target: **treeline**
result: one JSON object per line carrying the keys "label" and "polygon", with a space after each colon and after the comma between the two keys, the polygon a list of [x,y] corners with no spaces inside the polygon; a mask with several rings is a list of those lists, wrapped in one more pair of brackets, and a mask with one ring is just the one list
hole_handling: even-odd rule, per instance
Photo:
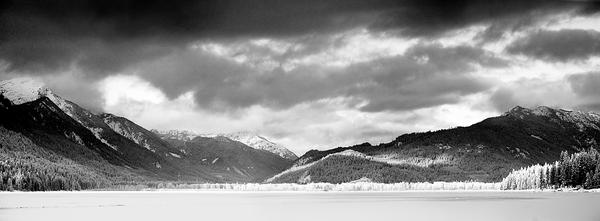
{"label": "treeline", "polygon": [[356,182],[335,184],[331,183],[309,183],[305,184],[289,183],[269,183],[265,184],[253,183],[182,183],[162,182],[152,185],[140,185],[118,186],[109,188],[106,190],[119,190],[136,191],[158,189],[167,189],[171,190],[182,189],[188,189],[212,191],[414,191],[418,190],[433,191],[457,191],[480,190],[499,190],[499,183],[467,182],[436,182],[432,183],[426,182],[410,182],[388,183]]}
{"label": "treeline", "polygon": [[0,127],[0,190],[5,191],[11,191],[15,190],[28,191],[67,190],[75,190],[106,187],[110,183],[105,177],[94,172],[88,168],[82,165],[46,150],[38,146],[25,137],[19,134]]}
{"label": "treeline", "polygon": [[77,190],[104,187],[108,185],[103,179],[94,179],[94,175],[81,171],[75,171],[67,166],[59,166],[45,163],[41,163],[37,165],[27,162],[19,160],[8,160],[4,161],[0,161],[0,190],[9,191],[17,190],[26,191],[39,191],[62,190]]}
{"label": "treeline", "polygon": [[546,189],[567,187],[565,188],[579,187],[587,189],[600,188],[600,154],[596,149],[590,148],[589,150],[569,155],[566,151],[562,151],[560,160],[552,164],[536,165],[511,172],[501,183],[501,189]]}
{"label": "treeline", "polygon": [[317,183],[324,182],[336,184],[344,183],[354,181],[366,177],[377,183],[422,182],[469,180],[469,178],[466,174],[449,170],[442,165],[433,165],[429,167],[422,167],[410,165],[392,165],[384,163],[356,157],[340,156],[333,155],[324,160],[313,165],[308,169],[299,170],[283,174],[271,181],[277,183]]}

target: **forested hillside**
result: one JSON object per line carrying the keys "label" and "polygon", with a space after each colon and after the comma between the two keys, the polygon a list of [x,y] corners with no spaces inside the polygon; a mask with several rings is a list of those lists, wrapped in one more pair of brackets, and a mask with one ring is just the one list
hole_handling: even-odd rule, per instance
{"label": "forested hillside", "polygon": [[[399,182],[413,180],[424,182],[430,181],[429,175],[436,174],[436,179],[448,181],[465,181],[498,182],[508,175],[512,170],[536,164],[550,163],[558,160],[562,151],[573,153],[592,148],[598,148],[598,140],[600,140],[600,115],[592,113],[540,107],[533,109],[516,107],[500,116],[486,119],[469,127],[460,127],[435,131],[405,134],[388,143],[373,145],[366,143],[348,147],[341,147],[323,151],[311,150],[294,162],[294,166],[287,171],[268,180],[270,182],[305,182],[308,178],[324,182],[346,182],[362,176],[382,182]],[[360,155],[327,157],[345,151],[354,151]],[[402,171],[403,176],[388,171]]]}
{"label": "forested hillside", "polygon": [[[9,81],[0,81],[0,133],[3,138],[0,142],[0,170],[3,190],[67,190],[96,188],[124,184],[172,182],[245,182],[261,180],[283,170],[290,165],[291,161],[269,152],[254,149],[244,144],[229,140],[225,142],[211,142],[201,145],[193,145],[185,148],[175,147],[148,130],[125,118],[109,114],[96,114],[53,93],[50,89],[41,87],[28,81]],[[212,164],[205,162],[210,156]],[[215,141],[220,140],[215,138],[206,138]],[[228,150],[239,150],[232,153]]]}
{"label": "forested hillside", "polygon": [[281,157],[273,153],[263,150],[254,149],[240,142],[221,136],[215,137],[197,137],[188,141],[184,141],[176,139],[166,139],[173,147],[179,149],[186,154],[181,157],[182,161],[187,162],[188,168],[201,168],[207,173],[216,177],[223,182],[259,182],[284,170],[290,166],[292,161]]}
{"label": "forested hillside", "polygon": [[139,181],[140,177],[130,173],[123,173],[115,168],[111,167],[106,161],[105,164],[94,164],[84,165],[59,155],[40,147],[27,138],[19,134],[0,127],[0,190],[28,190],[33,191],[56,190],[76,190],[105,187],[114,182],[128,182]]}

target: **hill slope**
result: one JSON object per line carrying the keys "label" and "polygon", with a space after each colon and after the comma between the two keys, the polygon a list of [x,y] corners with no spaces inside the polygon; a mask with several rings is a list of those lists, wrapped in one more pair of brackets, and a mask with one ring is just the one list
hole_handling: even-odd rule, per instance
{"label": "hill slope", "polygon": [[186,162],[189,168],[204,168],[206,172],[225,182],[255,182],[260,181],[282,171],[291,166],[292,161],[281,157],[268,151],[254,149],[240,142],[222,136],[210,137],[196,137],[192,139],[175,139],[184,137],[180,136],[172,136],[172,132],[165,134],[157,134],[175,148],[180,150],[183,154],[180,157],[182,161]]}
{"label": "hill slope", "polygon": [[[16,173],[9,175],[12,180],[0,180],[3,182],[14,181],[13,176],[19,177],[23,176],[17,171],[38,171],[27,174],[32,177],[39,172],[46,173],[43,167],[60,168],[63,173],[51,176],[64,177],[70,185],[61,185],[67,189],[73,189],[103,186],[116,183],[155,181],[236,182],[244,182],[260,180],[277,173],[289,166],[291,161],[268,152],[253,149],[241,143],[230,140],[215,142],[194,142],[194,148],[182,147],[175,147],[153,133],[125,118],[109,114],[95,114],[55,94],[41,84],[30,80],[18,79],[0,82],[0,135],[8,137],[0,143],[2,150],[2,168]],[[230,160],[225,163],[206,165],[202,162],[207,156]],[[35,187],[24,185],[32,190],[55,189],[55,186]],[[88,182],[82,174],[87,174],[91,177],[99,177],[97,182]],[[24,163],[23,158],[30,158],[37,162]],[[15,143],[31,147],[13,145]]]}
{"label": "hill slope", "polygon": [[166,131],[152,130],[153,132],[158,134],[162,137],[166,139],[173,139],[185,141],[189,141],[197,137],[205,137],[210,138],[220,136],[229,138],[229,139],[237,141],[255,149],[267,151],[272,153],[278,155],[283,158],[291,161],[295,160],[299,157],[288,149],[281,145],[273,142],[264,137],[254,133],[250,132],[237,132],[233,133],[211,134],[202,134],[191,131],[181,130],[170,130]]}
{"label": "hill slope", "polygon": [[516,107],[501,116],[490,118],[470,126],[430,132],[406,134],[398,137],[394,141],[374,146],[367,143],[349,147],[344,147],[323,151],[311,150],[297,160],[292,168],[268,180],[270,182],[346,182],[366,177],[378,182],[421,181],[453,181],[458,180],[499,181],[513,169],[538,163],[551,162],[558,160],[561,151],[575,152],[589,148],[598,148],[597,142],[600,138],[600,118],[599,114],[540,107],[532,109]]}

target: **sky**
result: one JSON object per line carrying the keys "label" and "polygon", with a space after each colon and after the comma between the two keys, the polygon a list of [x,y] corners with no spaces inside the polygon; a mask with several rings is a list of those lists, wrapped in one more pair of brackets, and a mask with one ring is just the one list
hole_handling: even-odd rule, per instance
{"label": "sky", "polygon": [[111,0],[10,1],[0,1],[0,79],[24,77],[40,80],[61,96],[95,112],[107,112],[126,117],[149,129],[183,129],[202,133],[255,132],[284,145],[299,155],[311,149],[325,149],[367,142],[375,144],[387,142],[404,133],[434,130],[469,125],[504,112],[515,106],[533,107],[541,105],[565,109],[600,112],[600,2],[580,0],[567,1],[545,0],[457,0],[223,0],[219,1]]}

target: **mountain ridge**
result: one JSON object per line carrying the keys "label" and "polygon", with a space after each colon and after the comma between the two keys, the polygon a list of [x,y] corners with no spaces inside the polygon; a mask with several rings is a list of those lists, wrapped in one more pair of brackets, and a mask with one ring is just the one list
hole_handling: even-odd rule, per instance
{"label": "mountain ridge", "polygon": [[[434,173],[438,177],[446,177],[444,181],[471,180],[490,182],[499,180],[508,174],[510,170],[538,163],[553,162],[558,159],[561,151],[577,152],[590,148],[597,148],[600,137],[600,116],[592,112],[572,111],[542,106],[530,109],[517,106],[499,116],[488,118],[469,126],[425,132],[403,134],[390,142],[377,145],[365,143],[347,147],[340,147],[327,150],[311,150],[295,161],[292,168],[277,175],[271,182],[306,182],[308,176],[312,182],[344,182],[366,177],[378,182],[421,181],[435,181],[422,173]],[[361,157],[335,154],[350,150],[365,154]],[[385,172],[405,173],[404,177],[387,174],[391,179],[385,178]],[[380,170],[363,170],[364,167],[385,168]],[[344,168],[355,168],[356,171],[350,171]],[[403,162],[402,167],[395,163]],[[364,166],[356,167],[357,163]]]}
{"label": "mountain ridge", "polygon": [[[210,144],[223,148],[233,147],[233,151],[248,150],[238,158],[253,166],[253,161],[261,162],[256,169],[246,170],[230,166],[233,162],[220,163],[221,167],[212,167],[193,161],[202,156],[193,156],[182,149],[176,148],[150,131],[125,118],[107,113],[95,114],[55,94],[39,82],[25,79],[0,81],[0,113],[3,117],[0,121],[0,127],[24,136],[42,148],[55,153],[67,159],[82,165],[77,168],[89,168],[94,165],[113,172],[101,173],[113,182],[127,182],[129,174],[135,174],[137,180],[186,180],[218,182],[246,182],[261,180],[286,168],[292,162],[272,154],[255,151],[244,144],[218,138],[206,138],[212,140]],[[12,159],[10,154],[0,156],[12,162],[17,159]],[[194,152],[196,148],[207,148],[194,145],[188,152]],[[218,157],[226,152],[217,152],[211,153]],[[10,138],[21,139],[11,134]],[[80,182],[75,180],[68,182]],[[88,185],[85,181],[82,185]]]}
{"label": "mountain ridge", "polygon": [[285,147],[279,144],[273,142],[262,136],[252,132],[244,131],[230,133],[208,134],[198,133],[193,131],[185,130],[160,130],[152,129],[151,131],[163,137],[171,139],[177,139],[185,141],[191,140],[197,137],[216,137],[220,136],[224,137],[241,142],[255,149],[268,151],[289,160],[294,160],[299,157],[294,153]]}

